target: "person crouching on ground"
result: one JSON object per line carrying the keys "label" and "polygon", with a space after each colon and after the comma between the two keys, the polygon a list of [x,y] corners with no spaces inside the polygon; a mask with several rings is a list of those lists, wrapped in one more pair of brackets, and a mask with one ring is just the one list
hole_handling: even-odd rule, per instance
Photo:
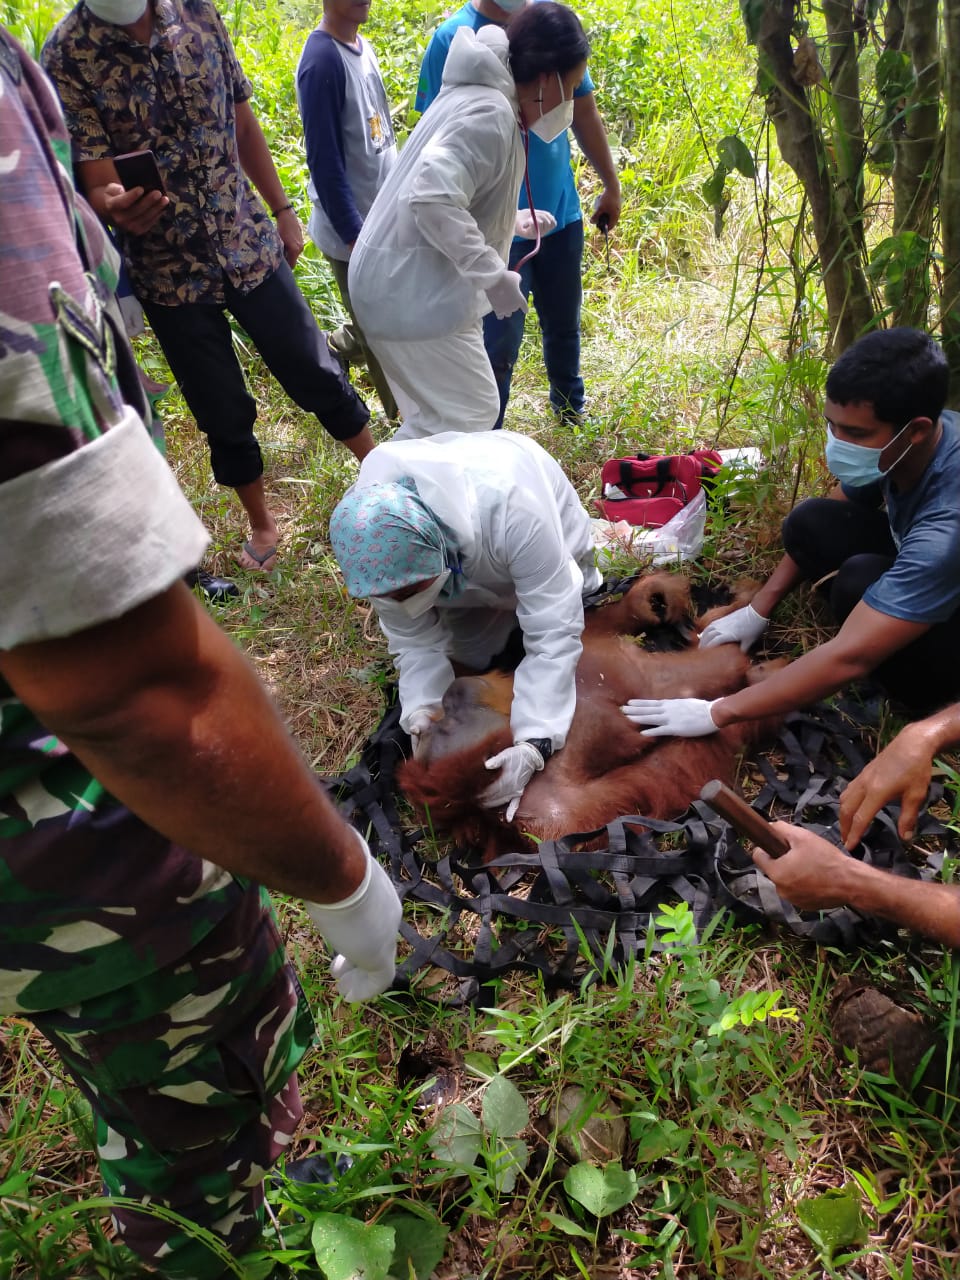
{"label": "person crouching on ground", "polygon": [[516,670],[510,719],[515,744],[486,763],[500,772],[483,799],[488,808],[507,804],[507,820],[511,820],[528,781],[565,742],[576,705],[575,674],[582,647],[583,595],[599,587],[590,519],[559,465],[537,443],[508,431],[478,437],[449,433],[422,440],[393,441],[379,446],[361,466],[359,479],[331,515],[330,538],[350,596],[371,598],[398,670],[402,727],[415,738],[439,714],[443,695],[454,678],[454,662],[476,671],[486,670],[519,625],[524,655]]}

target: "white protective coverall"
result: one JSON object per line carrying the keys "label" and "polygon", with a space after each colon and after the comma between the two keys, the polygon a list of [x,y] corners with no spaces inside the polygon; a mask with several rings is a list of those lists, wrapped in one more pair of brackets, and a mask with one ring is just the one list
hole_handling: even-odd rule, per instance
{"label": "white protective coverall", "polygon": [[506,34],[497,26],[486,26],[478,34],[464,27],[455,34],[445,66],[441,92],[418,122],[367,215],[350,259],[348,287],[358,321],[391,384],[404,422],[396,438],[419,437],[449,431],[491,430],[499,414],[499,395],[483,342],[481,318],[491,308],[484,291],[502,276],[513,235],[524,160],[515,85],[506,64],[508,49]]}
{"label": "white protective coverall", "polygon": [[403,728],[416,710],[436,707],[454,677],[451,658],[482,670],[501,649],[518,621],[523,634],[525,655],[516,672],[511,717],[514,741],[549,738],[555,750],[563,747],[575,709],[575,671],[580,656],[583,621],[582,594],[595,590],[602,580],[595,563],[590,519],[558,463],[532,440],[510,431],[475,436],[447,432],[424,440],[393,441],[380,445],[362,461],[357,486],[413,479],[422,502],[456,535],[466,589],[453,600],[440,597],[436,605],[416,620],[408,617],[395,602],[383,597],[372,599],[398,670]]}

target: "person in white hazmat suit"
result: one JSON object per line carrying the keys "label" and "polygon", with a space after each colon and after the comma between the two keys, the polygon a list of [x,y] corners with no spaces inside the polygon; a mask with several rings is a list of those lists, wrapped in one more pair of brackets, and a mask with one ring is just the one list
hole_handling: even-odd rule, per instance
{"label": "person in white hazmat suit", "polygon": [[583,595],[599,588],[601,577],[595,563],[590,519],[559,465],[536,442],[506,430],[480,436],[446,432],[429,439],[394,441],[378,446],[362,463],[357,481],[333,511],[329,536],[351,597],[371,598],[398,670],[402,728],[415,738],[438,713],[444,693],[454,678],[453,660],[480,671],[503,649],[518,623],[525,653],[516,671],[511,716],[514,745],[486,762],[488,770],[499,770],[483,798],[489,808],[506,804],[510,821],[529,780],[565,742],[575,709],[575,674],[582,647]]}
{"label": "person in white hazmat suit", "polygon": [[[516,208],[524,167],[524,132],[531,129],[549,141],[569,124],[575,90],[584,76],[589,45],[578,18],[567,6],[544,0],[517,13],[505,31],[495,26],[457,31],[445,65],[442,90],[416,126],[367,215],[351,255],[347,285],[357,318],[393,390],[403,421],[397,438],[421,437],[447,431],[488,431],[499,416],[499,393],[483,343],[481,317],[492,310],[501,319],[526,307],[518,273],[507,269],[506,260],[514,233],[534,238],[556,225],[552,214]],[[521,69],[524,79],[515,83],[510,66]]]}

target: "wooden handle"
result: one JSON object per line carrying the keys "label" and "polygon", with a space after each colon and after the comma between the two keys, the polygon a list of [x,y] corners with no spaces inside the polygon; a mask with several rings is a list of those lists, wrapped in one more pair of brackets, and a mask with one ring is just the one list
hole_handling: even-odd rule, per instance
{"label": "wooden handle", "polygon": [[700,793],[700,798],[724,818],[741,834],[773,857],[783,856],[789,849],[788,843],[771,828],[768,822],[723,782],[715,779],[705,784]]}

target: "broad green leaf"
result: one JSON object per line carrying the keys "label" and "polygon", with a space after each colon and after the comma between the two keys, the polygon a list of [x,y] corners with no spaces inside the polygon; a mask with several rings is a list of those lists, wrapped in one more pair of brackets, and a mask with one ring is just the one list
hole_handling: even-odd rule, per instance
{"label": "broad green leaf", "polygon": [[720,204],[728,171],[725,165],[721,162],[716,167],[711,177],[704,182],[701,187],[701,193],[706,203],[711,206],[716,206]]}
{"label": "broad green leaf", "polygon": [[565,1234],[582,1238],[593,1241],[593,1234],[575,1222],[561,1214],[545,1211],[541,1216],[552,1225]]}
{"label": "broad green leaf", "polygon": [[393,1229],[385,1226],[367,1224],[348,1216],[329,1213],[318,1213],[314,1218],[311,1234],[311,1241],[317,1263],[327,1280],[386,1280],[393,1256],[395,1239]]}
{"label": "broad green leaf", "polygon": [[484,1093],[482,1104],[482,1120],[484,1129],[491,1134],[502,1137],[515,1137],[529,1124],[529,1109],[518,1089],[505,1076],[497,1075],[491,1081]]}
{"label": "broad green leaf", "polygon": [[649,1163],[660,1159],[667,1155],[675,1152],[685,1145],[690,1135],[689,1131],[681,1129],[675,1122],[668,1119],[649,1125],[640,1132],[636,1155],[636,1162],[641,1163]]}
{"label": "broad green leaf", "polygon": [[479,1052],[471,1052],[464,1055],[464,1065],[467,1071],[471,1074],[487,1080],[493,1079],[497,1074],[497,1066],[491,1055]]}
{"label": "broad green leaf", "polygon": [[488,1155],[488,1164],[498,1193],[508,1195],[513,1192],[520,1173],[526,1166],[529,1159],[529,1149],[526,1143],[517,1138],[505,1138],[497,1140],[497,1145]]}
{"label": "broad green leaf", "polygon": [[874,284],[883,288],[886,300],[891,306],[897,306],[901,302],[909,273],[921,271],[928,275],[930,250],[930,242],[924,237],[913,231],[906,231],[885,238],[874,247],[867,270],[869,277]]}
{"label": "broad green leaf", "polygon": [[570,1168],[564,1180],[564,1188],[568,1195],[597,1217],[608,1216],[632,1201],[638,1193],[638,1184],[636,1173],[631,1169],[625,1169],[617,1162],[612,1162],[600,1168],[586,1162],[582,1162]]}
{"label": "broad green leaf", "polygon": [[721,139],[718,145],[718,154],[720,161],[729,171],[738,170],[744,177],[753,178],[756,174],[756,167],[754,159],[746,144],[738,137],[734,135],[728,135]]}
{"label": "broad green leaf", "polygon": [[832,1189],[818,1196],[801,1200],[796,1209],[801,1226],[825,1260],[829,1263],[838,1249],[846,1247],[858,1247],[866,1244],[868,1237],[868,1225],[864,1215],[862,1201],[856,1189],[850,1183],[842,1189]]}
{"label": "broad green leaf", "polygon": [[427,1280],[443,1258],[449,1228],[437,1220],[425,1219],[418,1215],[399,1212],[386,1215],[380,1220],[383,1225],[393,1229],[395,1237],[393,1256],[389,1274],[397,1280],[411,1280],[411,1267],[416,1280]]}
{"label": "broad green leaf", "polygon": [[468,1168],[474,1164],[481,1147],[481,1132],[479,1120],[464,1104],[456,1103],[445,1109],[432,1135],[431,1147],[436,1159],[461,1168]]}
{"label": "broad green leaf", "polygon": [[900,99],[909,95],[915,84],[915,76],[910,55],[905,51],[887,47],[878,57],[876,67],[876,84],[879,95],[887,104],[896,104]]}
{"label": "broad green leaf", "polygon": [[[244,1280],[270,1280],[270,1277],[276,1274],[276,1264],[281,1261],[280,1250],[266,1257],[257,1259],[244,1258],[242,1263],[243,1267]],[[301,1251],[287,1250],[288,1259],[306,1259],[307,1255]]]}

